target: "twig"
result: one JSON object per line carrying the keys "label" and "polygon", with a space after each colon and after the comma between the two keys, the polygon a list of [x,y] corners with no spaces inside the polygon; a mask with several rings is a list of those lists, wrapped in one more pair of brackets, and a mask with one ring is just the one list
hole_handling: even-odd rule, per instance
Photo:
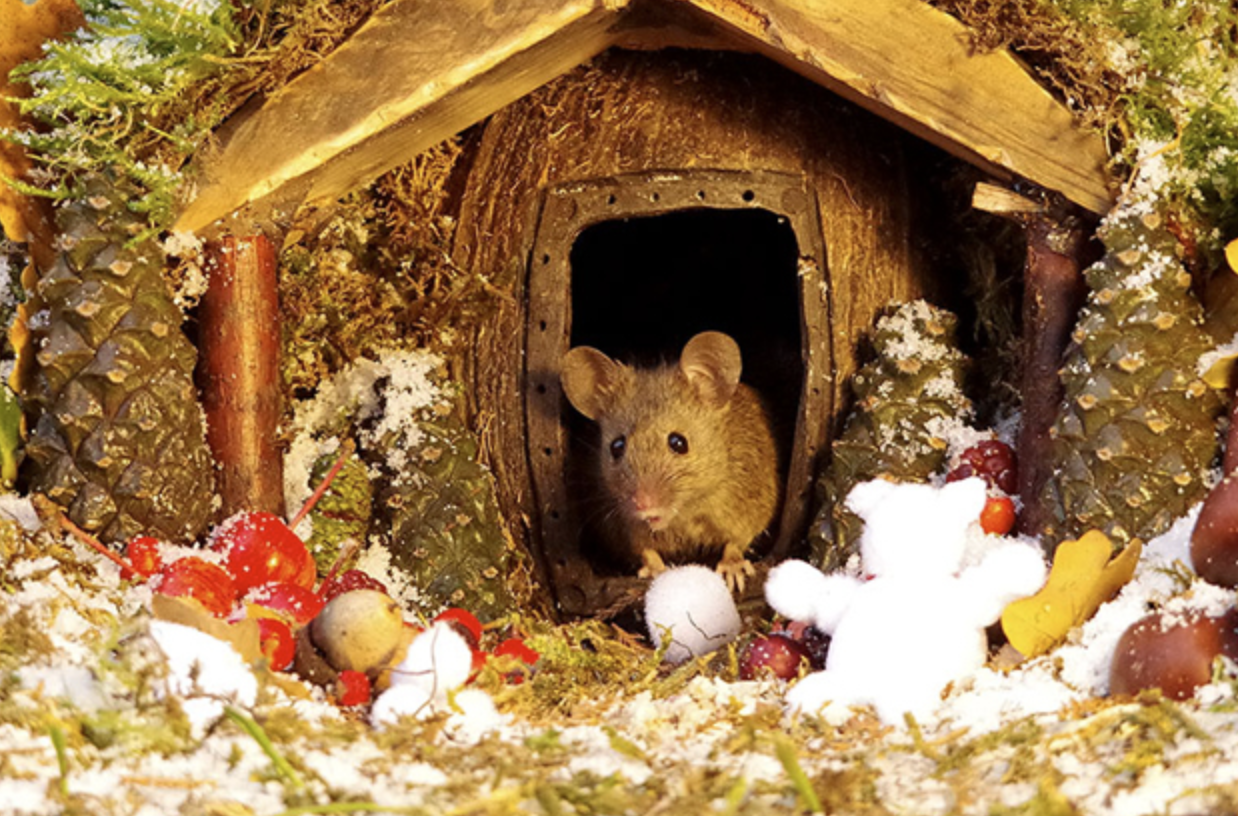
{"label": "twig", "polygon": [[350,439],[345,439],[341,446],[341,451],[337,459],[316,489],[289,522],[288,527],[293,530],[313,508],[326,492],[347,460],[355,452],[355,443]]}
{"label": "twig", "polygon": [[131,565],[112,550],[101,543],[98,539],[82,529],[62,514],[59,518],[60,526],[80,541],[87,545],[118,565],[122,570],[133,571]]}
{"label": "twig", "polygon": [[335,578],[345,563],[354,556],[360,548],[361,544],[360,540],[354,537],[349,537],[342,544],[337,557],[326,575],[318,585],[319,591]]}

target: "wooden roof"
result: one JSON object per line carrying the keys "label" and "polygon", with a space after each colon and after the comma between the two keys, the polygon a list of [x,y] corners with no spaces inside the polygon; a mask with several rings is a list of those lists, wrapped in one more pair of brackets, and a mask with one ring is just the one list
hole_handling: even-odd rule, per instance
{"label": "wooden roof", "polygon": [[1102,213],[1112,204],[1105,171],[1106,153],[1101,137],[1078,129],[1070,112],[1034,81],[1008,51],[973,54],[965,26],[919,0],[506,0],[393,0],[320,64],[298,77],[254,110],[238,116],[225,126],[220,147],[202,160],[203,182],[177,223],[178,230],[197,230],[244,207],[259,212],[337,197],[471,125],[613,45],[648,47],[671,45],[740,49],[758,52],[1004,180],[1024,178],[1061,193],[1086,209]]}

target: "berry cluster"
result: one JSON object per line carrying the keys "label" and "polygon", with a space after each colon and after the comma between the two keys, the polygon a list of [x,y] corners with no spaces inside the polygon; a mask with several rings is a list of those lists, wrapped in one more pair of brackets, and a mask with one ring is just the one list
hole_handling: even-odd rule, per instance
{"label": "berry cluster", "polygon": [[1018,484],[1018,474],[1016,457],[1010,446],[999,440],[991,439],[982,441],[964,450],[959,457],[959,463],[946,475],[946,482],[952,482],[975,476],[984,479],[989,489],[989,496],[980,516],[980,524],[986,533],[1004,535],[1014,529],[1016,518],[1014,503],[1011,497],[1017,494]]}

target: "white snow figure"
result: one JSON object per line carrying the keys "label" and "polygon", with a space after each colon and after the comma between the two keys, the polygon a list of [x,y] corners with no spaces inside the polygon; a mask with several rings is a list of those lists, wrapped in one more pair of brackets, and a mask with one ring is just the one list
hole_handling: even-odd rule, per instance
{"label": "white snow figure", "polygon": [[[921,484],[896,484],[880,480],[857,485],[847,497],[847,506],[866,521],[859,548],[866,580],[842,574],[825,575],[802,561],[787,561],[771,571],[764,589],[770,606],[789,619],[809,622],[832,636],[825,669],[805,677],[787,693],[787,705],[793,709],[821,713],[838,723],[850,716],[850,705],[871,704],[886,723],[902,725],[908,712],[923,721],[940,704],[943,688],[984,665],[987,649],[984,629],[997,620],[1007,603],[1038,591],[1047,574],[1040,551],[1029,544],[968,531],[977,521],[986,501],[985,482],[973,477],[938,487]],[[984,554],[969,552],[969,537],[984,540]]]}

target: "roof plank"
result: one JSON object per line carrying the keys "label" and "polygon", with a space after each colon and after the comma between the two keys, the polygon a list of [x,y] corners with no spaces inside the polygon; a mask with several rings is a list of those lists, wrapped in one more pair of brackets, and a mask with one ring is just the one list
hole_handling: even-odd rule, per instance
{"label": "roof plank", "polygon": [[1069,110],[1029,76],[1023,66],[1006,50],[974,54],[966,26],[921,0],[831,0],[817,3],[792,0],[686,0],[752,43],[761,52],[856,103],[1003,179],[1021,177],[1058,192],[1086,209],[1103,214],[1113,203],[1107,180],[1107,152],[1100,135],[1080,130]]}
{"label": "roof plank", "polygon": [[525,94],[596,55],[611,43],[609,31],[627,0],[432,0],[396,0],[383,8],[325,60],[300,76],[231,128],[219,149],[205,160],[198,195],[180,215],[175,229],[198,230],[242,207],[264,199],[267,207],[337,197],[477,122]]}
{"label": "roof plank", "polygon": [[[252,112],[229,123],[220,148],[198,160],[203,173],[197,197],[183,211],[175,228],[194,231],[249,205],[255,218],[278,206],[338,197],[485,117],[616,43],[640,41],[640,15],[628,15],[631,0],[393,0],[328,58],[284,87]],[[972,54],[966,27],[920,0],[649,0],[722,30],[729,43],[759,52],[1002,179],[1025,178],[1060,193],[1088,210],[1104,213],[1111,205],[1103,140],[1078,128],[1069,110],[1039,86],[1008,51]]]}

